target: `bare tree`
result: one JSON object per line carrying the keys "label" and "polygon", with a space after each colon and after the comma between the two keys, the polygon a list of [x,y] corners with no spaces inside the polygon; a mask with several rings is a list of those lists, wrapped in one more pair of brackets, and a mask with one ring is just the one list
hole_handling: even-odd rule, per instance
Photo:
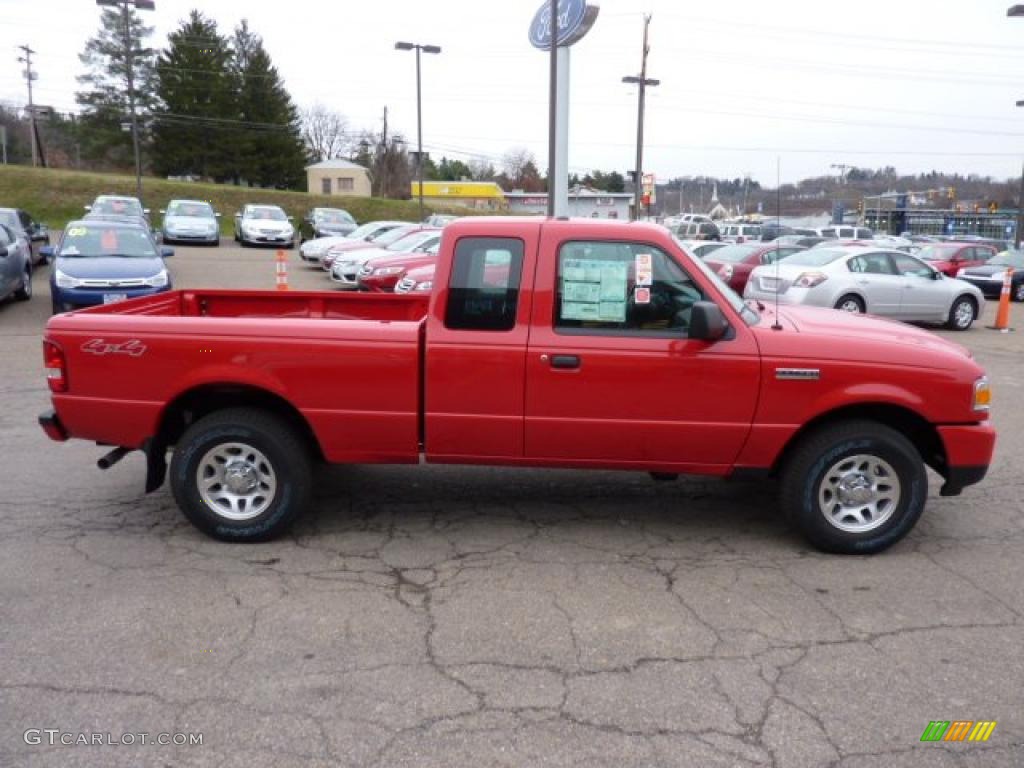
{"label": "bare tree", "polygon": [[310,159],[314,162],[338,158],[346,154],[350,146],[348,123],[345,117],[339,113],[331,111],[322,104],[316,103],[311,107],[301,111],[302,137]]}
{"label": "bare tree", "polygon": [[494,181],[497,173],[492,163],[486,160],[478,158],[470,161],[469,166],[472,179],[478,181]]}

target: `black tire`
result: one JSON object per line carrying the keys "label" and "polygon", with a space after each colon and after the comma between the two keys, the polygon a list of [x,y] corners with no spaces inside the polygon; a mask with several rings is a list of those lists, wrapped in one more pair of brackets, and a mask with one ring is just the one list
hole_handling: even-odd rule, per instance
{"label": "black tire", "polygon": [[26,263],[22,277],[22,286],[14,292],[14,298],[19,301],[29,301],[32,297],[32,270],[30,264]]}
{"label": "black tire", "polygon": [[[951,306],[946,325],[950,330],[960,331],[964,331],[968,330],[974,322],[978,315],[978,305],[972,297],[964,295],[957,298]],[[967,320],[965,305],[970,306],[970,313],[969,320]]]}
{"label": "black tire", "polygon": [[1011,296],[1014,301],[1020,302],[1024,302],[1024,281],[1021,281],[1012,286]]}
{"label": "black tire", "polygon": [[864,301],[859,297],[853,294],[848,294],[841,297],[836,301],[834,308],[841,311],[854,312],[853,306],[857,306],[856,313],[864,314],[866,310]]}
{"label": "black tire", "polygon": [[[216,539],[232,542],[252,542],[269,540],[285,532],[310,503],[312,491],[311,460],[309,446],[285,420],[269,412],[244,407],[215,412],[192,424],[176,444],[170,468],[170,483],[173,495],[180,509],[197,528]],[[245,447],[238,455],[242,464],[246,464],[245,454],[253,449],[261,455],[254,464],[268,468],[276,487],[265,508],[255,516],[243,520],[230,518],[203,500],[198,481],[200,471],[213,461],[203,464],[210,452],[227,444],[240,444]],[[226,488],[226,484],[217,483],[213,488]]]}
{"label": "black tire", "polygon": [[[928,491],[927,473],[919,452],[904,435],[882,424],[866,420],[851,420],[824,426],[804,436],[787,459],[781,474],[780,503],[789,520],[810,543],[822,551],[841,554],[873,554],[884,550],[900,540],[913,528],[923,511]],[[840,493],[832,493],[829,477],[834,478],[847,462],[852,468],[847,477],[855,487],[846,493],[856,493],[863,465],[854,462],[854,457],[870,457],[885,464],[897,481],[898,497],[879,510],[874,520],[862,521],[861,530],[849,530],[858,520],[847,518]],[[892,493],[892,482],[887,471],[882,474],[869,473],[877,485],[883,495]],[[849,506],[867,505],[872,502],[853,499]],[[836,522],[826,514],[825,507],[840,518]]]}

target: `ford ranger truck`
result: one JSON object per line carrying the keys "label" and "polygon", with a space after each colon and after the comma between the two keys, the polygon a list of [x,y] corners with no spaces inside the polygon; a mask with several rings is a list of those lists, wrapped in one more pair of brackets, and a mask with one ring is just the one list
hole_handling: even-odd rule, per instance
{"label": "ford ranger truck", "polygon": [[261,541],[282,533],[310,503],[316,463],[433,463],[644,471],[660,479],[681,474],[776,480],[781,509],[815,547],[837,553],[878,553],[907,535],[923,512],[928,494],[927,466],[943,477],[942,495],[954,495],[985,477],[996,435],[989,423],[990,387],[984,371],[963,348],[910,325],[826,309],[746,304],[697,259],[689,258],[664,228],[640,223],[508,217],[461,219],[445,228],[432,293],[423,295],[348,295],[314,292],[182,290],[59,315],[48,320],[43,350],[53,409],[39,420],[52,439],[84,438],[113,449],[99,461],[104,469],[132,450],[146,453],[148,492],[168,480],[177,505],[193,524],[215,538],[230,541]]}

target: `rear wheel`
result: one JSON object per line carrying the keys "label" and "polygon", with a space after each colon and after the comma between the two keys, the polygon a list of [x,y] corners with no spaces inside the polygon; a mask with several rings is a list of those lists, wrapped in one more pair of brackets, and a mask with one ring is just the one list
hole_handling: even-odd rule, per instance
{"label": "rear wheel", "polygon": [[863,300],[856,296],[851,294],[842,296],[835,304],[835,309],[847,312],[861,314],[865,313],[865,306]]}
{"label": "rear wheel", "polygon": [[806,539],[823,551],[845,554],[870,554],[882,551],[901,539],[913,528],[923,511],[928,488],[924,464],[915,446],[902,434],[877,422],[857,420],[837,423],[820,428],[803,438],[788,459],[782,473],[781,504],[789,519]]}
{"label": "rear wheel", "polygon": [[288,423],[276,415],[259,410],[239,408],[216,412],[201,419],[188,428],[176,446],[170,468],[171,489],[180,509],[194,525],[208,535],[224,541],[245,542],[269,540],[285,532],[310,502],[312,485],[309,447]]}
{"label": "rear wheel", "polygon": [[962,296],[953,301],[946,324],[948,328],[958,331],[964,331],[968,330],[975,320],[977,315],[977,307],[974,300],[968,296]]}
{"label": "rear wheel", "polygon": [[32,272],[30,264],[26,263],[22,276],[22,284],[20,288],[13,293],[16,300],[23,301],[31,300],[32,295]]}

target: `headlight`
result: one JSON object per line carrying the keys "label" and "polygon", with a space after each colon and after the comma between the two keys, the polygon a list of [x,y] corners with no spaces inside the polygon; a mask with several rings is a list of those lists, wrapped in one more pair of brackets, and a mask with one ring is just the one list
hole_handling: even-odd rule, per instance
{"label": "headlight", "polygon": [[282,231],[282,234],[287,237],[292,237],[294,234],[294,229],[290,226],[288,227]]}
{"label": "headlight", "polygon": [[991,398],[991,393],[990,384],[986,375],[975,381],[973,391],[973,402],[972,407],[975,412],[986,412],[990,410]]}
{"label": "headlight", "polygon": [[153,287],[164,287],[168,284],[169,278],[167,270],[163,270],[156,275],[145,280],[146,285]]}
{"label": "headlight", "polygon": [[81,285],[81,281],[75,278],[71,277],[56,269],[55,274],[56,285],[60,288],[71,289],[79,287]]}
{"label": "headlight", "polygon": [[395,266],[393,267],[386,267],[373,270],[372,275],[377,276],[384,276],[397,274],[404,271],[404,267]]}
{"label": "headlight", "polygon": [[432,290],[432,281],[427,281],[419,283],[415,286],[415,291],[423,291],[428,292]]}

